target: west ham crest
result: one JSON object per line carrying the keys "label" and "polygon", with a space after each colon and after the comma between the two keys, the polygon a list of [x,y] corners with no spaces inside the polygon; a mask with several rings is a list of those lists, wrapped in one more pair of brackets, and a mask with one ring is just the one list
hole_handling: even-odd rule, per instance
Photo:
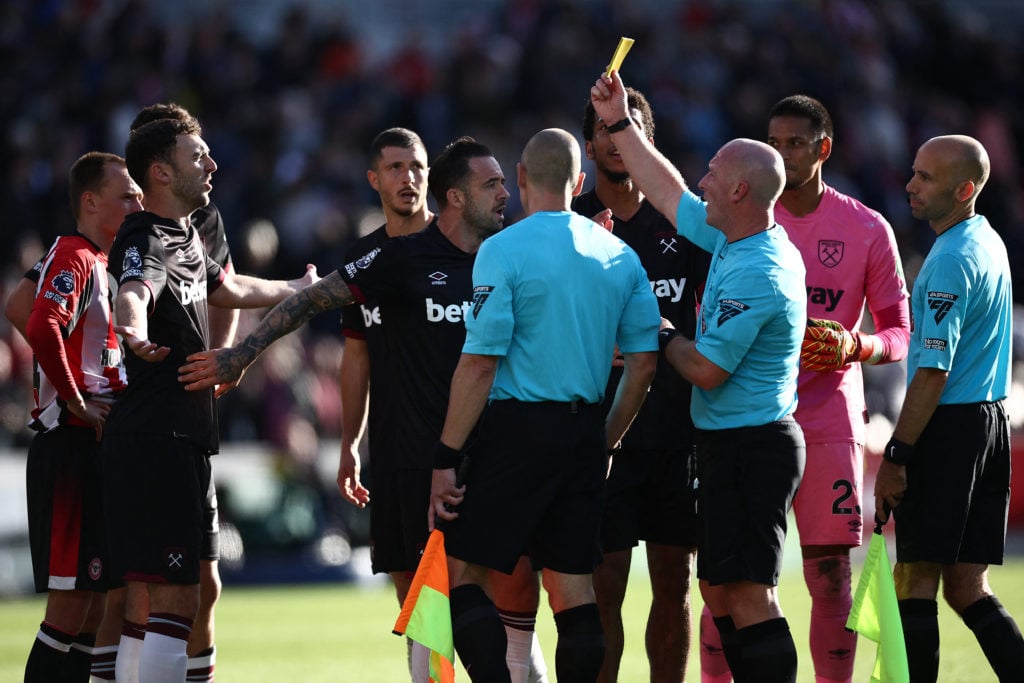
{"label": "west ham crest", "polygon": [[832,268],[838,265],[842,260],[844,253],[844,242],[836,240],[819,240],[818,257],[820,262],[828,268]]}

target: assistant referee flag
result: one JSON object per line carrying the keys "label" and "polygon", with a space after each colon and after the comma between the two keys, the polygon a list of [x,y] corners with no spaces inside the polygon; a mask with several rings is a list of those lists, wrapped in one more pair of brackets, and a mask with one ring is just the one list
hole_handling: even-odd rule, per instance
{"label": "assistant referee flag", "polygon": [[431,533],[393,631],[396,635],[405,635],[430,650],[430,674],[432,683],[453,683],[455,679],[454,672],[454,648],[449,595],[449,583],[443,533],[435,528]]}
{"label": "assistant referee flag", "polygon": [[905,641],[892,572],[885,539],[881,532],[884,521],[879,520],[876,512],[876,527],[870,541],[867,554],[846,627],[878,643],[875,663],[871,679],[872,683],[910,683]]}

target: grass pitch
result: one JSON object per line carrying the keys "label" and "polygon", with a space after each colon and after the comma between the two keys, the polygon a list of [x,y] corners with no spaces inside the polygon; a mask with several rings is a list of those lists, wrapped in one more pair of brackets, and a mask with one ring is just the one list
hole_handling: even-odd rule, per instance
{"label": "grass pitch", "polygon": [[[257,683],[277,681],[399,683],[407,680],[404,641],[390,633],[399,609],[391,587],[374,581],[364,585],[238,588],[227,585],[217,610],[218,683]],[[44,610],[42,597],[0,600],[0,681],[21,681],[26,656]],[[996,680],[973,636],[950,609],[940,602],[941,656],[940,683],[976,683]],[[650,593],[638,551],[624,608],[626,644],[619,680],[630,683],[649,680],[643,636]],[[796,640],[800,661],[799,682],[814,683],[807,645],[809,602],[799,569],[789,563],[780,586],[780,598]],[[1010,612],[1024,624],[1024,557],[1017,556],[990,571],[992,586]],[[543,604],[538,619],[538,629],[553,682],[555,633],[549,610]],[[863,638],[859,640],[854,681],[868,682],[875,653],[875,644]],[[694,640],[687,679],[691,683],[699,683],[697,648]],[[695,591],[694,616],[698,615],[702,604]],[[469,681],[461,670],[457,680]],[[854,582],[860,570],[855,568]]]}

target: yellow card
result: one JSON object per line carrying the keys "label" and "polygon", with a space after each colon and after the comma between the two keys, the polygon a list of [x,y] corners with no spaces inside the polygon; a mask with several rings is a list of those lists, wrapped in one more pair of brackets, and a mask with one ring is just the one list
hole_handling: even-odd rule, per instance
{"label": "yellow card", "polygon": [[634,39],[626,37],[621,37],[610,63],[606,69],[606,73],[610,73],[614,70],[618,72],[625,57],[634,43]]}

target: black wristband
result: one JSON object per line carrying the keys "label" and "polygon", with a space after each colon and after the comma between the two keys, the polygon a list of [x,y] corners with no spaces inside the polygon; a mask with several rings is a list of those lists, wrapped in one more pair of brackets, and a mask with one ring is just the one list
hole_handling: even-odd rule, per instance
{"label": "black wristband", "polygon": [[606,132],[609,134],[613,134],[621,131],[632,125],[632,119],[628,116],[617,122],[606,127]]}
{"label": "black wristband", "polygon": [[896,465],[903,466],[909,463],[914,456],[915,448],[914,446],[901,441],[893,437],[887,443],[883,452],[883,458],[887,461]]}
{"label": "black wristband", "polygon": [[459,450],[450,447],[439,440],[435,445],[432,457],[434,469],[453,469],[457,467],[461,460],[461,454]]}
{"label": "black wristband", "polygon": [[670,343],[676,336],[681,336],[681,332],[674,328],[666,328],[659,330],[658,337],[659,350],[663,355]]}

